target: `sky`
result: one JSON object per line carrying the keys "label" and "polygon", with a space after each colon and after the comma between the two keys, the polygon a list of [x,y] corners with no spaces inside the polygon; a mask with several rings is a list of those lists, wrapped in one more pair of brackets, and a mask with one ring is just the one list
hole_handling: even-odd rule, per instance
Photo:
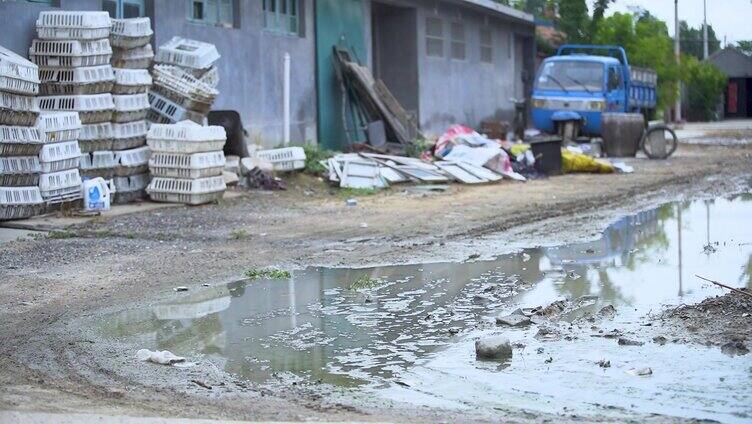
{"label": "sky", "polygon": [[[723,43],[724,35],[729,43],[744,40],[752,40],[752,0],[707,0],[708,24],[712,26],[716,33],[718,39]],[[617,0],[610,6],[608,14],[616,12],[629,12],[629,6],[640,6],[667,23],[670,35],[674,35],[674,0]],[[687,21],[690,26],[699,27],[703,20],[703,0],[679,0],[679,19]]]}

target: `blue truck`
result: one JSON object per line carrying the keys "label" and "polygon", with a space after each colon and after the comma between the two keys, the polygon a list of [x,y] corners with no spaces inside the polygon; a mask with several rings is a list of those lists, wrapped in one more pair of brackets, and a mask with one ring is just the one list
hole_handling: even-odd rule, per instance
{"label": "blue truck", "polygon": [[545,133],[557,133],[561,135],[565,124],[577,123],[576,133],[591,137],[598,137],[602,135],[602,120],[604,112],[641,113],[647,121],[656,109],[656,94],[657,76],[654,71],[630,66],[625,50],[618,46],[594,45],[563,45],[557,51],[556,55],[545,59],[541,64],[536,78],[532,95],[532,121],[535,128]]}

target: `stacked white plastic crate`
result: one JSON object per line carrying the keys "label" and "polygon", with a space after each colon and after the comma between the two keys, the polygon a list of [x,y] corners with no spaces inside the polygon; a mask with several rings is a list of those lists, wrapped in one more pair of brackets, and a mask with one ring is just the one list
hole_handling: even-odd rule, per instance
{"label": "stacked white plastic crate", "polygon": [[113,19],[110,40],[114,52],[112,62],[114,67],[115,81],[113,92],[115,111],[113,118],[113,159],[117,165],[114,181],[116,191],[113,199],[115,203],[126,203],[144,197],[144,191],[149,181],[148,166],[149,149],[145,147],[148,128],[146,114],[150,107],[148,93],[152,84],[152,78],[148,70],[153,56],[150,43],[153,32],[149,17],[126,19]]}
{"label": "stacked white plastic crate", "polygon": [[35,97],[38,93],[39,87],[38,67],[22,57],[0,46],[0,220],[27,218],[42,212],[45,206],[38,186],[40,170],[39,154],[43,145],[42,135],[35,126],[40,112]]}
{"label": "stacked white plastic crate", "polygon": [[152,70],[154,84],[149,95],[150,105],[149,120],[156,123],[173,123],[189,120],[202,124],[206,124],[206,118],[218,94],[216,87],[219,81],[218,73],[214,63],[221,57],[214,45],[198,41],[175,37],[167,43],[159,47],[155,59],[156,64]]}
{"label": "stacked white plastic crate", "polygon": [[147,142],[152,151],[149,168],[153,178],[148,187],[147,191],[152,200],[161,202],[182,203],[193,205],[203,204],[221,199],[226,188],[225,182],[222,175],[225,164],[225,158],[223,152],[226,136],[224,128],[220,126],[203,126],[187,120],[176,124],[151,124],[147,138]]}
{"label": "stacked white plastic crate", "polygon": [[38,38],[33,40],[29,52],[30,59],[39,66],[41,82],[39,104],[42,111],[69,112],[55,115],[59,122],[72,120],[72,114],[76,113],[82,125],[79,131],[75,131],[77,138],[46,145],[40,156],[41,173],[40,187],[47,203],[59,203],[81,198],[81,180],[79,164],[85,177],[111,176],[114,166],[110,149],[112,128],[110,124],[115,108],[111,93],[115,79],[110,63],[112,52],[109,40],[111,22],[107,12],[59,11],[41,11],[36,23]]}

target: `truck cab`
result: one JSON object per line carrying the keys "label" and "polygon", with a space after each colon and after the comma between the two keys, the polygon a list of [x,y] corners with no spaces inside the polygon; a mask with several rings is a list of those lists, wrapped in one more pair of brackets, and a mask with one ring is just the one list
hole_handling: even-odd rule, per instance
{"label": "truck cab", "polygon": [[[559,48],[556,55],[545,59],[541,64],[535,80],[532,96],[532,120],[535,128],[545,133],[557,133],[560,123],[576,121],[582,134],[589,136],[601,136],[602,113],[607,112],[642,112],[655,106],[655,89],[649,85],[655,80],[653,71],[639,69],[639,76],[644,74],[645,84],[632,81],[632,75],[625,51],[619,46],[606,46],[565,45]],[[606,51],[604,55],[588,54],[581,51]]]}

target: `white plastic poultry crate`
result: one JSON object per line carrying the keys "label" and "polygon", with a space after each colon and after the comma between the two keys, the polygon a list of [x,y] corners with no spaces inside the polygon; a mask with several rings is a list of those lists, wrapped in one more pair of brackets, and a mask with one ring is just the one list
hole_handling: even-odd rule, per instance
{"label": "white plastic poultry crate", "polygon": [[140,94],[120,95],[113,96],[113,101],[115,106],[115,110],[112,117],[112,121],[118,123],[132,122],[138,120],[144,120],[150,107],[148,95],[145,93],[138,93]]}
{"label": "white plastic poultry crate", "polygon": [[67,39],[92,40],[105,38],[109,37],[111,24],[108,12],[96,11],[46,11],[40,12],[36,25],[38,36],[43,39]]}
{"label": "white plastic poultry crate", "polygon": [[39,98],[39,106],[42,110],[57,111],[75,111],[79,113],[79,118],[83,124],[90,124],[111,121],[115,106],[111,94],[105,92],[104,94],[48,96]]}
{"label": "white plastic poultry crate", "polygon": [[113,52],[107,39],[89,41],[71,40],[46,40],[34,39],[29,50],[29,59],[40,67],[57,68],[87,67],[94,66],[105,65],[109,64]]}
{"label": "white plastic poultry crate", "polygon": [[121,177],[129,176],[148,172],[148,166],[150,154],[150,149],[145,146],[139,148],[114,152],[116,166],[115,171],[115,175]]}
{"label": "white plastic poultry crate", "polygon": [[147,137],[147,143],[154,152],[181,153],[187,154],[194,153],[217,151],[223,150],[226,140],[226,133],[224,127],[220,126],[202,126],[192,121],[183,121],[176,124],[153,124],[149,129]]}
{"label": "white plastic poultry crate", "polygon": [[168,99],[164,96],[151,90],[148,94],[149,101],[151,108],[146,118],[155,123],[170,124],[186,120],[190,120],[199,124],[203,123],[205,116],[197,112],[192,111],[185,108]]}
{"label": "white plastic poultry crate", "polygon": [[39,187],[34,186],[32,187],[0,187],[0,220],[7,220],[28,218],[42,213],[45,208],[45,204],[40,192]]}
{"label": "white plastic poultry crate", "polygon": [[0,186],[8,187],[33,186],[38,185],[40,169],[39,157],[35,156],[21,156],[19,157],[0,157]]}
{"label": "white plastic poultry crate", "polygon": [[133,69],[115,68],[114,71],[115,83],[112,89],[112,94],[131,94],[146,93],[152,85],[153,81],[148,69]]}
{"label": "white plastic poultry crate", "polygon": [[0,124],[24,126],[31,126],[35,124],[40,111],[39,104],[36,97],[30,96],[24,96],[7,92],[0,92]]}
{"label": "white plastic poultry crate", "polygon": [[114,203],[120,204],[127,203],[142,199],[146,196],[146,187],[148,186],[150,179],[150,175],[146,173],[125,177],[115,177],[114,179],[115,193],[113,197]]}
{"label": "white plastic poultry crate", "polygon": [[36,127],[16,126],[0,126],[0,156],[36,156],[41,150],[44,140],[42,132]]}
{"label": "white plastic poultry crate", "polygon": [[39,188],[43,199],[49,204],[59,203],[76,200],[82,197],[81,189],[82,181],[78,169],[71,169],[59,172],[40,175]]}
{"label": "white plastic poultry crate", "polygon": [[169,41],[159,47],[154,60],[159,63],[171,64],[194,69],[207,69],[213,65],[220,57],[215,45],[207,43],[175,36]]}
{"label": "white plastic poultry crate", "polygon": [[219,93],[216,89],[200,80],[179,67],[167,65],[156,65],[153,70],[154,76],[154,88],[166,97],[174,102],[183,106],[183,107],[203,113],[208,113],[211,109],[213,103]]}
{"label": "white plastic poultry crate", "polygon": [[146,17],[139,18],[117,19],[111,19],[112,25],[110,32],[110,41],[113,46],[124,48],[133,48],[143,46],[149,42],[153,33],[150,18]]}
{"label": "white plastic poultry crate", "polygon": [[153,50],[150,43],[143,46],[131,49],[113,48],[112,66],[116,68],[133,69],[145,69],[149,68],[154,57]]}
{"label": "white plastic poultry crate", "polygon": [[112,146],[112,150],[126,150],[144,146],[146,143],[146,137],[148,130],[148,123],[144,120],[140,120],[126,123],[116,123],[112,124],[113,129]]}
{"label": "white plastic poultry crate", "polygon": [[198,205],[220,200],[223,196],[226,186],[224,178],[220,177],[213,177],[197,179],[184,179],[157,177],[153,178],[146,190],[152,200],[159,202],[181,203],[192,205]]}
{"label": "white plastic poultry crate", "polygon": [[109,122],[105,122],[101,123],[83,125],[81,131],[78,141],[81,151],[85,153],[95,151],[108,150],[112,150],[113,138],[113,125]]}
{"label": "white plastic poultry crate", "polygon": [[304,168],[306,157],[304,148],[295,146],[296,147],[290,147],[275,149],[258,151],[254,154],[260,158],[267,160],[271,163],[275,171],[290,171]]}
{"label": "white plastic poultry crate", "polygon": [[115,80],[115,75],[110,65],[102,65],[98,66],[71,68],[41,68],[39,72],[41,83],[40,94],[47,95],[88,94],[94,94],[107,93],[112,91]]}
{"label": "white plastic poultry crate", "polygon": [[213,88],[217,87],[219,83],[219,74],[218,70],[216,66],[212,66],[212,67],[199,77],[199,80],[204,83]]}
{"label": "white plastic poultry crate", "polygon": [[78,140],[64,142],[45,144],[39,154],[40,167],[42,173],[51,173],[58,172],[70,169],[78,168],[79,164],[79,158],[81,155],[81,151],[78,145]]}
{"label": "white plastic poultry crate", "polygon": [[91,178],[100,177],[108,179],[113,177],[115,173],[115,168],[117,165],[115,159],[115,153],[111,151],[95,151],[93,152],[85,153],[80,156],[80,172],[83,177]]}
{"label": "white plastic poultry crate", "polygon": [[0,91],[3,91],[22,95],[33,96],[38,94],[40,82],[38,68],[36,65],[19,55],[1,46],[0,47]]}
{"label": "white plastic poultry crate", "polygon": [[189,154],[154,152],[151,156],[149,163],[150,172],[157,177],[180,178],[188,178],[193,179],[217,176],[221,176],[224,169],[225,162],[225,158],[222,151],[216,151],[214,152],[209,152]]}
{"label": "white plastic poultry crate", "polygon": [[40,113],[36,126],[41,133],[44,142],[49,143],[77,140],[80,135],[82,125],[77,112],[54,112],[47,111]]}

